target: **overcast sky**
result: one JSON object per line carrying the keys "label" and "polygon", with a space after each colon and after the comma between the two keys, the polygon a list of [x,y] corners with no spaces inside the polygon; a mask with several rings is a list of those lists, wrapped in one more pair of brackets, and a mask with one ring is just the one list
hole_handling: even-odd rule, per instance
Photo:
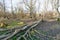
{"label": "overcast sky", "polygon": [[[13,7],[16,7],[20,5],[21,8],[22,6],[25,10],[25,8],[24,6],[26,5],[24,5],[22,0],[12,0],[13,4]],[[45,8],[44,9],[45,5],[45,1],[49,1],[47,0],[41,0],[37,1],[36,5],[37,9],[35,10],[38,10],[38,6],[39,8],[38,2],[40,2],[40,11],[44,10]],[[11,0],[5,0],[6,6],[8,10],[12,10],[10,9],[11,7]],[[48,3],[48,8],[47,6],[48,10],[52,10],[52,8],[51,3]],[[1,3],[3,0],[0,0]],[[20,4],[19,5],[19,3],[20,3]]]}

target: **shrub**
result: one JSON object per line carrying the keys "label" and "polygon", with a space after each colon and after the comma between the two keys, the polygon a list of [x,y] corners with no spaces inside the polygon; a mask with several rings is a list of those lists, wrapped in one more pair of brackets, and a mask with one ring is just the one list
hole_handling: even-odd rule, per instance
{"label": "shrub", "polygon": [[4,28],[9,25],[5,23],[0,23],[0,28]]}
{"label": "shrub", "polygon": [[60,18],[57,18],[57,21],[60,21]]}

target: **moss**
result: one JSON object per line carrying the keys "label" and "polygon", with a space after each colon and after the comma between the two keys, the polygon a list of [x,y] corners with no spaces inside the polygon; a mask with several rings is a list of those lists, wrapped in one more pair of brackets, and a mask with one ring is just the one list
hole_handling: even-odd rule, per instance
{"label": "moss", "polygon": [[6,33],[8,31],[0,31],[0,35],[2,35]]}
{"label": "moss", "polygon": [[21,26],[20,27],[26,24],[24,22],[20,22],[14,21],[10,23],[7,27],[8,28],[13,28],[17,26]]}
{"label": "moss", "polygon": [[57,18],[57,21],[60,21],[60,18]]}

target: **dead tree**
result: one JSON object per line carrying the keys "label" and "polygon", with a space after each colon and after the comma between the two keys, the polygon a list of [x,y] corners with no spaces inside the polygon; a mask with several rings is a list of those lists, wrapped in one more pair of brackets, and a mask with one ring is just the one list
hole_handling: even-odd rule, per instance
{"label": "dead tree", "polygon": [[7,18],[6,13],[6,9],[5,0],[3,0],[3,10],[4,18]]}
{"label": "dead tree", "polygon": [[[26,0],[23,0],[24,4],[25,4],[25,8],[28,10],[29,10],[31,18],[33,18],[33,15],[32,15],[35,9],[36,0],[28,0],[30,1]],[[29,2],[29,3],[28,4],[28,2]]]}
{"label": "dead tree", "polygon": [[15,18],[16,14],[15,16],[13,9],[13,4],[12,0],[11,1],[11,12],[14,18]]}
{"label": "dead tree", "polygon": [[0,2],[0,13],[4,12],[3,11],[3,3]]}
{"label": "dead tree", "polygon": [[53,0],[51,1],[52,5],[53,9],[55,9],[59,14],[59,9],[58,11],[59,5],[59,0]]}
{"label": "dead tree", "polygon": [[3,4],[4,12],[5,14],[5,7],[6,9],[5,4],[5,0],[3,0]]}

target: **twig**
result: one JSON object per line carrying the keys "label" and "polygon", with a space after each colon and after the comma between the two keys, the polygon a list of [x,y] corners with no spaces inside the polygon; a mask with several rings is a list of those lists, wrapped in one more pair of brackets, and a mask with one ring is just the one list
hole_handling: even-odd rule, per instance
{"label": "twig", "polygon": [[57,39],[51,36],[48,36],[41,33],[36,30],[34,30],[35,32],[44,36],[46,36],[50,38]]}

